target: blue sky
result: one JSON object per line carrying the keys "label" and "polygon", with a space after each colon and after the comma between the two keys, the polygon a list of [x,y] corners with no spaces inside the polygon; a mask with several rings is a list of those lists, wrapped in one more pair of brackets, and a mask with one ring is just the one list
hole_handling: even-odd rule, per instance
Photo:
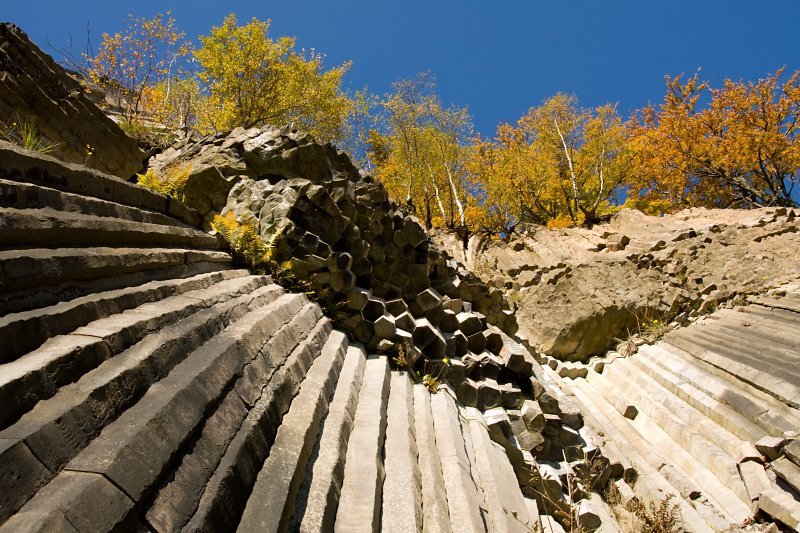
{"label": "blue sky", "polygon": [[756,80],[784,65],[790,72],[800,68],[800,40],[796,26],[800,17],[800,1],[688,0],[592,0],[506,2],[448,1],[305,1],[295,2],[268,0],[232,2],[184,1],[101,1],[1,0],[0,19],[16,22],[46,51],[51,52],[45,41],[64,48],[69,34],[78,49],[85,43],[87,22],[96,46],[102,32],[122,31],[130,14],[148,17],[171,8],[179,26],[193,39],[219,24],[229,12],[235,12],[242,22],[254,17],[272,20],[272,35],[295,35],[301,48],[314,48],[326,55],[329,66],[351,59],[354,63],[346,82],[357,88],[367,85],[373,92],[384,93],[395,78],[412,76],[421,70],[431,70],[437,79],[443,101],[469,107],[478,131],[492,136],[497,122],[514,121],[531,106],[560,91],[576,94],[585,107],[617,101],[623,114],[664,97],[664,74],[694,73],[700,67],[702,77],[718,84],[725,78]]}

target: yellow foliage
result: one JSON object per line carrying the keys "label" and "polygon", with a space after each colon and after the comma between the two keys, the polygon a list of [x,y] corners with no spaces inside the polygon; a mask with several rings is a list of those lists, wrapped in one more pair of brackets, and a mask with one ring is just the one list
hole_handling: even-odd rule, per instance
{"label": "yellow foliage", "polygon": [[393,85],[394,92],[386,96],[382,104],[387,114],[388,130],[385,135],[372,131],[367,141],[371,159],[376,167],[376,174],[392,198],[411,205],[427,227],[437,226],[450,228],[474,226],[475,221],[467,217],[472,211],[466,208],[476,200],[470,190],[470,183],[466,168],[466,146],[472,131],[471,120],[466,108],[444,107],[434,91],[435,85],[429,74],[423,73],[414,79],[397,81]]}
{"label": "yellow foliage", "polygon": [[204,98],[198,81],[192,77],[176,78],[163,81],[151,88],[146,93],[147,101],[146,108],[151,114],[154,120],[167,127],[187,132],[196,125],[197,117],[200,109],[203,105]]}
{"label": "yellow foliage", "polygon": [[160,193],[173,197],[181,201],[185,200],[183,192],[186,184],[191,173],[191,163],[179,166],[172,166],[167,168],[162,175],[157,175],[152,169],[143,174],[137,174],[138,184],[154,191]]}
{"label": "yellow foliage", "polygon": [[252,270],[269,270],[273,268],[272,262],[272,247],[263,242],[257,231],[252,225],[246,222],[239,222],[234,212],[228,212],[224,216],[216,215],[212,222],[212,228],[218,232],[228,244],[237,259]]}
{"label": "yellow foliage", "polygon": [[175,20],[168,13],[158,14],[151,19],[130,17],[128,28],[122,33],[109,34],[104,32],[97,54],[93,56],[85,56],[89,78],[101,87],[112,100],[127,122],[140,121],[142,114],[147,115],[152,111],[153,101],[148,91],[160,82],[177,74],[176,64],[189,53],[189,44],[184,40],[185,34],[175,29]]}
{"label": "yellow foliage", "polygon": [[230,14],[219,27],[212,28],[210,35],[200,37],[201,46],[194,54],[201,67],[199,78],[208,87],[208,96],[199,112],[199,127],[204,132],[226,130],[239,126],[248,127],[265,123],[280,125],[291,122],[311,133],[324,142],[340,137],[353,103],[341,90],[342,78],[349,68],[349,63],[323,71],[323,56],[312,50],[309,54],[295,50],[295,39],[291,37],[269,38],[268,33],[270,23],[255,19],[240,27],[234,14]]}
{"label": "yellow foliage", "polygon": [[521,221],[557,227],[596,222],[609,211],[622,185],[626,183],[631,156],[625,136],[625,128],[614,106],[607,105],[591,110],[578,108],[576,97],[558,94],[536,108],[532,108],[515,125],[503,124],[498,127],[495,141],[476,139],[470,154],[468,168],[485,195],[483,206],[486,212],[482,226],[492,233],[507,233]]}
{"label": "yellow foliage", "polygon": [[[797,184],[800,165],[800,70],[780,84],[783,71],[779,71],[755,83],[726,80],[721,89],[714,89],[694,75],[684,81],[681,77],[667,79],[667,91],[664,102],[657,108],[650,106],[639,112],[629,134],[636,157],[634,183],[631,192],[631,203],[651,213],[669,212],[692,206],[719,207],[753,207],[775,205],[793,206],[792,189]],[[700,103],[705,98],[710,102],[702,109]]]}
{"label": "yellow foliage", "polygon": [[575,226],[584,222],[580,218],[577,220],[573,220],[570,216],[565,213],[562,213],[555,217],[548,220],[547,223],[547,227],[552,229],[565,228]]}
{"label": "yellow foliage", "polygon": [[228,245],[234,257],[235,263],[256,272],[270,274],[274,281],[290,291],[297,292],[303,292],[313,300],[319,302],[334,321],[341,318],[339,310],[342,302],[326,290],[314,292],[311,283],[307,280],[299,278],[293,270],[291,259],[278,264],[274,257],[274,251],[275,243],[282,238],[283,228],[272,236],[270,243],[265,243],[260,237],[256,227],[245,221],[240,222],[232,211],[222,216],[217,214],[212,221],[212,227],[221,235]]}

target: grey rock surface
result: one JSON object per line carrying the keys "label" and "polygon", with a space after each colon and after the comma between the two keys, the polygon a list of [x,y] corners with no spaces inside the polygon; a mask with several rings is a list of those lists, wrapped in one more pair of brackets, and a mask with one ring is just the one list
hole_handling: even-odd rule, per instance
{"label": "grey rock surface", "polygon": [[653,217],[624,208],[609,223],[587,228],[555,230],[537,227],[525,227],[507,243],[473,235],[466,251],[454,235],[443,233],[434,234],[434,241],[478,275],[488,286],[503,288],[507,299],[512,303],[520,327],[519,333],[529,341],[531,347],[546,355],[567,361],[585,361],[591,356],[598,355],[636,333],[649,338],[662,334],[661,329],[672,321],[680,322],[705,314],[738,298],[757,293],[800,276],[800,227],[794,209],[770,208],[751,210],[710,210],[694,208],[662,217]]}
{"label": "grey rock surface", "polygon": [[[55,144],[52,154],[60,159],[73,163],[79,163],[127,179],[141,170],[145,156],[134,140],[130,138],[88,98],[84,88],[50,57],[33,44],[23,31],[11,23],[1,23],[0,28],[0,63],[4,72],[0,79],[0,120],[7,124],[22,120],[32,120],[44,141]],[[87,146],[91,147],[91,157],[87,152]]]}

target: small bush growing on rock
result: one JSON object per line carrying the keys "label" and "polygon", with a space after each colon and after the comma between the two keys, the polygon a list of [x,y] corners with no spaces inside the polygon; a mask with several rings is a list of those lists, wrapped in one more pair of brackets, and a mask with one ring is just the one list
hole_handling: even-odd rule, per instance
{"label": "small bush growing on rock", "polygon": [[261,239],[254,227],[246,222],[239,222],[234,212],[228,212],[225,216],[217,215],[212,222],[212,226],[223,238],[230,248],[236,263],[257,272],[273,272],[281,274],[283,279],[288,278],[287,268],[278,269],[272,260],[272,248]]}
{"label": "small bush growing on rock", "polygon": [[669,495],[668,497],[661,501],[659,505],[651,505],[646,508],[642,504],[633,511],[644,521],[643,533],[669,533],[681,530],[677,504],[672,502],[673,496]]}
{"label": "small bush growing on rock", "polygon": [[184,199],[184,188],[191,172],[191,164],[178,167],[170,167],[160,176],[156,174],[153,170],[149,170],[144,174],[137,174],[137,178],[139,185],[160,193],[173,197],[181,201]]}
{"label": "small bush growing on rock", "polygon": [[669,495],[657,505],[653,504],[646,506],[636,499],[630,501],[626,506],[622,505],[620,494],[615,485],[611,483],[603,496],[620,525],[631,531],[640,531],[644,533],[674,533],[685,530],[681,526],[681,521],[677,504],[673,502],[674,496]]}
{"label": "small bush growing on rock", "polygon": [[[438,392],[442,377],[442,374],[445,373],[449,362],[447,358],[445,358],[440,361],[430,361],[426,360],[425,363],[426,374],[422,376],[420,381],[418,374],[415,377],[417,381],[422,383],[427,388],[430,393],[434,394]],[[430,363],[434,363],[434,370],[437,365],[438,367],[438,372],[434,375],[433,371],[427,372]]]}
{"label": "small bush growing on rock", "polygon": [[431,361],[423,358],[417,362],[417,368],[415,368],[415,363],[411,355],[411,345],[407,343],[401,343],[396,354],[391,360],[393,369],[407,371],[414,383],[421,384],[425,386],[431,394],[435,394],[439,389],[442,377],[448,367],[449,361],[446,357],[440,360]]}
{"label": "small bush growing on rock", "polygon": [[339,326],[340,323],[347,319],[349,315],[343,310],[347,302],[328,288],[324,288],[319,290],[306,292],[312,300],[320,304],[325,315],[330,318],[334,326]]}

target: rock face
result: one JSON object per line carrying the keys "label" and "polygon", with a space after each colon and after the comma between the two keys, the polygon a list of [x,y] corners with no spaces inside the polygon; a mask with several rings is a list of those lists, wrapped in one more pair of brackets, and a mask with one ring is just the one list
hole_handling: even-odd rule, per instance
{"label": "rock face", "polygon": [[661,328],[671,321],[679,322],[708,312],[737,296],[757,293],[777,283],[796,279],[800,273],[800,227],[793,210],[776,208],[748,211],[691,209],[665,217],[650,217],[636,211],[622,210],[609,224],[587,229],[554,230],[529,228],[506,244],[478,237],[472,237],[465,252],[454,236],[439,235],[436,240],[491,286],[505,288],[507,298],[513,302],[521,333],[537,351],[561,360],[582,361],[599,354],[635,333]]}
{"label": "rock face", "polygon": [[[486,495],[469,488],[482,482],[499,487],[507,486],[509,477],[517,480],[506,503],[501,497],[493,505],[515,505],[515,520],[503,527],[525,530],[529,511],[524,501],[567,524],[591,489],[599,491],[622,473],[595,449],[588,452],[605,474],[601,477],[583,476],[586,492],[572,495],[570,485],[559,481],[548,485],[537,461],[551,461],[568,473],[584,459],[587,442],[579,432],[584,424],[579,412],[559,400],[563,395],[541,380],[545,372],[529,352],[509,336],[517,329],[513,316],[503,305],[500,289],[487,290],[476,277],[435,246],[418,222],[389,200],[382,186],[356,170],[345,155],[296,131],[266,127],[233,132],[179,144],[150,161],[150,169],[157,174],[176,167],[190,168],[185,193],[187,199],[205,215],[206,224],[216,212],[235,214],[238,219],[255,227],[263,240],[272,244],[274,260],[289,263],[296,277],[310,281],[317,293],[328,293],[343,303],[335,312],[337,325],[372,353],[388,354],[421,375],[429,374],[465,407],[464,411],[432,400],[433,417],[444,416],[449,425],[440,458],[448,494],[454,490],[462,504],[452,504],[450,520],[461,530],[473,530],[488,517],[475,514],[476,504]],[[407,439],[408,417],[390,412],[386,431],[381,410],[364,415],[370,425],[353,436],[361,443],[354,459],[368,456],[370,463],[355,467],[371,476],[348,489],[347,470],[336,524],[345,529],[377,521],[382,486],[392,486],[392,496],[403,498],[400,511],[394,506],[383,511],[418,523],[420,516],[412,513],[418,497],[407,485],[419,483],[407,467],[386,468],[386,483],[382,484],[372,458],[380,455],[380,442],[395,434]],[[414,447],[407,442],[389,446],[384,449],[386,462],[401,449],[405,455]],[[376,382],[368,397],[386,398],[386,380]],[[447,443],[451,439],[467,455],[454,461]],[[410,412],[409,392],[390,404]],[[479,452],[486,466],[464,470]],[[508,463],[504,466],[489,466],[499,451]],[[588,527],[592,522],[590,508],[581,512]],[[393,470],[407,477],[388,483]],[[468,434],[474,448],[460,446]],[[393,416],[405,422],[392,430]]]}
{"label": "rock face", "polygon": [[[796,337],[800,314],[798,227],[791,209],[740,212],[695,210],[659,219],[624,210],[607,226],[558,232],[531,229],[508,245],[474,238],[466,251],[445,234],[433,239],[342,153],[292,129],[260,128],[183,141],[149,161],[153,173],[185,172],[187,205],[104,172],[0,142],[0,519],[0,531],[59,530],[494,531],[643,529],[624,513],[635,506],[656,507],[667,497],[686,531],[736,530],[757,511],[795,530],[800,524],[800,349]],[[233,213],[273,246],[273,257],[338,305],[324,311],[304,294],[291,294],[267,277],[235,268],[220,239],[204,231],[216,212]],[[659,327],[670,320],[685,326],[657,332],[660,343],[625,342],[632,349],[589,359],[625,331]],[[513,339],[518,324],[502,296],[506,292],[535,351]],[[49,100],[31,104],[40,109],[74,104]],[[602,495],[619,493],[613,515]]]}
{"label": "rock face", "polygon": [[590,360],[588,365],[551,360],[552,368],[545,365],[542,379],[567,395],[578,406],[593,441],[608,459],[628,472],[614,483],[619,492],[648,505],[669,496],[685,528],[690,531],[728,531],[751,518],[754,508],[795,530],[800,509],[800,432],[800,349],[795,332],[800,322],[800,284],[796,280],[760,295],[743,298],[732,308],[723,308],[665,334],[659,343],[639,345],[637,352],[624,356],[615,352]]}
{"label": "rock face", "polygon": [[[789,527],[797,527],[800,460],[797,345],[793,333],[800,323],[800,286],[795,283],[750,299],[746,307],[720,310],[627,358],[615,353],[598,362],[540,366],[527,350],[460,301],[436,290],[437,276],[411,300],[379,298],[366,288],[347,292],[348,302],[384,341],[405,330],[413,355],[434,364],[443,349],[449,360],[436,395],[401,371],[390,371],[390,359],[347,337],[305,295],[288,293],[266,277],[234,269],[219,240],[198,229],[203,217],[185,205],[107,174],[0,143],[0,386],[0,531],[57,530],[370,530],[531,531],[545,524],[553,531],[577,522],[589,531],[617,524],[600,495],[613,486],[624,503],[656,506],[668,495],[687,531],[720,531],[748,521],[755,507]],[[336,250],[336,240],[325,262],[328,273],[352,270],[357,254]],[[313,187],[294,177],[303,195]]]}
{"label": "rock face", "polygon": [[390,202],[383,186],[360,174],[347,157],[330,145],[319,145],[306,133],[267,127],[235,131],[195,141],[184,141],[154,158],[148,168],[160,175],[170,168],[183,167],[189,171],[185,194],[188,203],[205,215],[207,223],[215,213],[234,212],[239,220],[257,227],[262,240],[273,244],[277,262],[290,261],[295,275],[310,280],[317,291],[330,291],[345,302],[341,324],[358,341],[375,350],[383,340],[383,349],[396,349],[410,337],[430,359],[464,355],[467,346],[456,333],[462,326],[454,317],[467,310],[479,326],[462,332],[464,340],[471,335],[474,351],[483,352],[482,341],[474,335],[483,331],[487,322],[512,335],[517,327],[498,290],[489,291],[472,275],[433,246],[419,222]]}
{"label": "rock face", "polygon": [[[0,142],[0,331],[4,339],[0,367],[0,530],[244,530],[390,530],[394,528],[465,531],[482,529],[528,531],[549,520],[571,522],[573,509],[589,527],[593,511],[561,482],[549,483],[547,495],[560,502],[554,509],[543,498],[545,479],[536,460],[574,458],[586,442],[578,432],[583,419],[540,380],[544,370],[511,336],[517,327],[498,290],[487,290],[477,278],[433,246],[420,224],[390,203],[382,187],[359,173],[344,155],[296,131],[265,128],[182,142],[150,162],[155,172],[181,171],[188,174],[186,197],[197,209],[130,183],[114,175]],[[276,259],[290,262],[295,273],[342,302],[342,311],[329,318],[303,294],[289,294],[268,277],[234,269],[218,238],[201,230],[217,211],[234,212],[274,245]],[[29,104],[38,117],[55,105],[81,116],[107,137],[99,114],[76,93],[66,100],[34,98]],[[389,372],[391,358],[399,354],[419,372],[416,384],[408,378],[414,372]],[[7,43],[25,35],[9,25]],[[16,78],[26,78],[26,69],[15,69]],[[125,177],[127,171],[103,167]],[[27,102],[17,93],[8,100]]]}
{"label": "rock face", "polygon": [[[391,338],[399,325],[409,328],[415,350],[438,353],[453,344],[465,351],[434,395],[403,371],[390,371],[388,355],[371,354],[341,331],[303,294],[290,294],[267,277],[234,268],[217,238],[198,229],[202,216],[183,204],[104,173],[0,142],[0,446],[0,531],[240,530],[352,531],[409,530],[478,531],[493,523],[493,530],[530,531],[540,525],[538,506],[529,486],[537,467],[531,454],[517,447],[513,434],[496,431],[498,406],[517,409],[529,395],[509,380],[524,380],[539,369],[509,337],[429,287],[417,294],[412,306],[419,314],[442,308],[445,334],[427,318],[415,318],[400,299],[385,302],[367,292],[359,312],[375,322],[375,331]],[[526,405],[525,449],[545,443],[555,451],[566,441],[550,429],[561,426],[559,402],[534,380],[525,388],[539,391]],[[330,272],[347,271],[354,262],[331,251]],[[486,416],[456,400],[475,388],[471,404],[490,408]],[[533,411],[547,408],[547,427]]]}
{"label": "rock face", "polygon": [[[80,84],[72,78],[49,56],[45,54],[29,40],[26,34],[13,24],[3,22],[0,26],[0,120],[7,124],[20,120],[34,120],[38,130],[44,140],[57,144],[51,154],[67,162],[86,164],[91,167],[127,179],[142,168],[144,154],[138,147],[135,141],[125,135],[120,128],[89,100]],[[92,156],[87,155],[87,145],[92,148]]]}

